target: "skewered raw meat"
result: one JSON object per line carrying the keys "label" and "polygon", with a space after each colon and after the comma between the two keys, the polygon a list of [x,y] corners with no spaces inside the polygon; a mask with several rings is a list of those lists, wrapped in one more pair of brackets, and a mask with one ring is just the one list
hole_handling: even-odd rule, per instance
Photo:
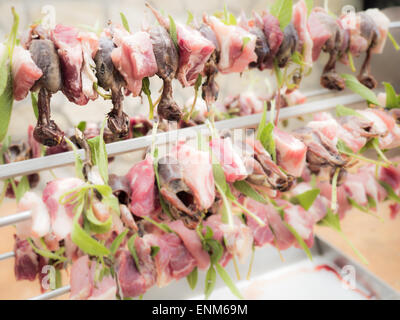
{"label": "skewered raw meat", "polygon": [[88,98],[83,94],[82,87],[81,71],[83,63],[83,59],[82,46],[78,38],[78,30],[72,27],[62,25],[58,24],[52,32],[52,39],[57,49],[61,64],[63,85],[62,88],[64,94],[70,101],[80,105],[86,105],[88,102]]}
{"label": "skewered raw meat", "polygon": [[311,13],[308,22],[308,26],[314,46],[313,49],[313,61],[317,60],[322,49],[330,55],[329,60],[324,69],[321,79],[321,85],[326,88],[334,90],[343,90],[345,86],[344,80],[336,73],[336,65],[337,59],[341,57],[344,54],[348,47],[349,37],[346,30],[342,26],[340,22],[330,15],[323,8],[314,8]]}
{"label": "skewered raw meat", "polygon": [[[292,186],[294,182],[294,177],[289,174],[284,173],[279,167],[272,159],[270,154],[267,152],[259,141],[255,141],[255,142],[248,140],[248,142],[254,151],[254,157],[258,162],[261,166],[263,170],[267,181],[270,188],[284,192],[289,190]],[[300,154],[300,158],[302,157]]]}
{"label": "skewered raw meat", "polygon": [[33,281],[36,277],[39,270],[39,260],[38,255],[34,252],[32,247],[27,240],[22,240],[15,236],[15,242],[14,251],[15,255],[14,270],[15,275],[17,280],[28,280]]}
{"label": "skewered raw meat", "polygon": [[29,51],[19,46],[14,48],[12,64],[13,89],[14,93],[14,99],[17,101],[23,100],[27,95],[29,91],[37,80],[43,75],[42,71],[35,63],[30,55]]}
{"label": "skewered raw meat", "polygon": [[[244,71],[251,62],[257,62],[257,56],[255,53],[256,40],[257,40],[256,36],[237,26],[231,25],[226,25],[214,16],[209,16],[211,17],[204,16],[204,22],[210,26],[216,35],[219,44],[220,54],[218,68],[221,73],[226,74],[235,72],[239,73]],[[248,43],[244,43],[245,40]]]}
{"label": "skewered raw meat", "polygon": [[225,174],[226,182],[233,183],[240,180],[244,180],[248,175],[245,165],[238,152],[232,142],[230,137],[223,139],[219,138],[215,138],[210,141],[210,146],[213,154],[217,159],[221,165]]}
{"label": "skewered raw meat", "polygon": [[[176,22],[176,30],[177,44],[179,55],[179,66],[177,76],[183,87],[192,86],[195,84],[198,76],[204,69],[206,63],[215,49],[214,44],[206,38],[202,36],[198,30]],[[170,31],[170,23],[156,10],[147,3],[145,4],[153,13],[158,21],[166,30]]]}
{"label": "skewered raw meat", "polygon": [[145,32],[138,32],[131,34],[125,30],[123,30],[118,26],[113,26],[111,31],[114,43],[118,46],[113,51],[111,55],[113,63],[121,74],[122,74],[127,84],[126,89],[130,91],[133,96],[138,96],[141,91],[143,78],[155,75],[157,71],[157,65],[154,54],[151,40],[149,34]]}
{"label": "skewered raw meat", "polygon": [[181,119],[182,113],[179,107],[173,99],[172,88],[172,81],[177,75],[179,64],[179,55],[177,49],[165,28],[160,26],[155,26],[150,29],[149,33],[152,41],[154,53],[158,69],[157,75],[163,80],[163,90],[161,99],[158,105],[158,114],[160,118],[172,121],[177,121]]}
{"label": "skewered raw meat", "polygon": [[366,51],[366,56],[358,77],[359,81],[369,88],[373,89],[377,86],[377,82],[371,74],[370,66],[372,53],[382,53],[387,37],[390,21],[382,12],[377,9],[371,9],[364,12],[360,12],[353,16],[341,16],[341,23],[351,32],[349,49],[352,54],[357,57],[362,53]]}
{"label": "skewered raw meat", "polygon": [[82,185],[83,181],[79,179],[75,178],[67,178],[55,180],[47,184],[46,188],[43,191],[43,201],[46,205],[50,215],[51,223],[51,230],[55,237],[59,240],[65,239],[71,232],[72,228],[72,222],[74,215],[73,210],[73,206],[69,205],[70,204],[63,205],[59,203],[60,197],[67,192],[71,191],[76,188]]}
{"label": "skewered raw meat", "polygon": [[273,67],[273,61],[277,54],[280,48],[284,38],[284,34],[280,28],[280,24],[278,19],[268,12],[264,11],[261,16],[261,19],[256,19],[256,22],[260,28],[262,27],[265,35],[267,39],[270,51],[270,56],[266,59],[265,63],[267,68],[270,69]]}
{"label": "skewered raw meat", "polygon": [[291,135],[275,127],[274,131],[274,135],[276,148],[277,160],[277,164],[281,166],[287,173],[295,177],[300,177],[304,169],[305,165],[307,152],[307,148],[302,142]]}
{"label": "skewered raw meat", "polygon": [[307,18],[308,12],[307,6],[304,0],[300,0],[294,5],[293,10],[293,16],[292,21],[295,28],[297,32],[299,39],[299,50],[302,54],[304,59],[304,63],[309,67],[311,67],[313,62],[313,45],[314,45],[308,26]]}
{"label": "skewered raw meat", "polygon": [[81,73],[82,79],[82,89],[83,93],[88,99],[93,100],[97,99],[98,95],[94,88],[94,84],[97,83],[97,80],[95,72],[96,66],[95,62],[93,60],[96,55],[99,45],[99,40],[96,34],[92,32],[79,32],[78,37],[81,43],[83,54],[83,64]]}
{"label": "skewered raw meat", "polygon": [[154,213],[157,207],[156,198],[156,194],[155,177],[153,161],[149,155],[146,159],[134,165],[128,173],[126,177],[129,183],[131,192],[130,207],[131,212],[138,217],[149,216]]}
{"label": "skewered raw meat", "polygon": [[[161,188],[160,193],[170,205],[171,214],[177,219],[183,219],[186,225],[192,228],[196,227],[202,216],[202,212],[210,208],[214,202],[215,195],[214,180],[211,162],[208,153],[197,150],[185,144],[183,145],[178,145],[174,151],[169,155],[159,160],[158,167],[158,172],[160,179]],[[193,171],[193,165],[196,165],[197,170]]]}
{"label": "skewered raw meat", "polygon": [[112,59],[112,52],[116,48],[112,40],[106,37],[101,37],[99,40],[99,48],[94,59],[96,66],[96,74],[99,84],[103,89],[111,91],[111,96],[113,105],[113,109],[108,115],[108,126],[113,133],[119,138],[126,137],[129,131],[129,118],[126,113],[123,112],[123,98],[122,89],[125,84],[121,75],[114,66]]}
{"label": "skewered raw meat", "polygon": [[211,106],[217,99],[219,94],[219,87],[215,80],[218,73],[218,64],[220,57],[220,49],[218,41],[216,35],[212,29],[206,24],[202,23],[199,28],[201,35],[213,43],[215,49],[206,63],[203,71],[205,76],[207,77],[202,86],[202,99],[206,102],[207,106]]}
{"label": "skewered raw meat", "polygon": [[[251,68],[258,68],[259,70],[263,70],[267,67],[266,64],[270,56],[270,51],[268,41],[266,35],[264,34],[261,17],[254,12],[253,11],[254,16],[255,16],[253,20],[247,20],[247,19],[243,11],[239,18],[238,25],[252,34],[256,37],[256,43],[254,51],[257,57],[257,62],[251,62],[249,66]],[[257,24],[254,20],[257,20],[259,20]]]}
{"label": "skewered raw meat", "polygon": [[277,64],[279,68],[283,68],[287,65],[295,51],[298,46],[299,39],[298,36],[297,32],[293,24],[291,23],[285,28],[284,33],[284,37],[282,41],[281,45],[277,53],[276,58]]}
{"label": "skewered raw meat", "polygon": [[30,43],[29,49],[32,57],[36,64],[43,71],[43,76],[38,80],[34,86],[34,90],[39,90],[38,105],[38,121],[34,132],[34,136],[37,141],[47,146],[55,146],[62,143],[64,134],[58,127],[54,121],[50,119],[50,103],[51,95],[57,92],[63,87],[63,83],[60,65],[60,60],[55,48],[53,42],[48,39],[33,39]]}

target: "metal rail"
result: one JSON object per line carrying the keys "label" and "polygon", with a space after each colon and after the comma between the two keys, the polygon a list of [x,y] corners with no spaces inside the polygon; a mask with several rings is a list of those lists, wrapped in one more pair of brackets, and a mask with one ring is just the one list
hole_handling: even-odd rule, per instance
{"label": "metal rail", "polygon": [[[3,165],[0,166],[0,180],[3,180],[19,176],[28,175],[42,171],[61,167],[74,164],[75,160],[74,152],[71,151],[46,157],[44,162],[42,157]],[[308,103],[301,105],[295,106],[282,109],[280,117],[283,120],[308,114],[328,110],[333,108],[340,104],[351,104],[364,101],[359,95],[351,94]],[[113,143],[105,145],[109,156],[114,156],[144,149],[152,145],[152,136],[145,136],[137,138]],[[155,140],[155,144],[165,144],[169,141],[175,141],[179,138],[195,138],[199,130],[207,130],[206,124],[194,127],[176,130],[157,134]],[[225,129],[231,129],[257,126],[261,120],[262,114],[256,114],[220,121],[215,123],[215,127],[220,130]],[[78,150],[79,155],[84,159],[84,150]]]}
{"label": "metal rail", "polygon": [[29,300],[47,300],[55,298],[63,295],[69,292],[71,288],[70,285],[69,285],[47,292],[41,295],[28,299]]}

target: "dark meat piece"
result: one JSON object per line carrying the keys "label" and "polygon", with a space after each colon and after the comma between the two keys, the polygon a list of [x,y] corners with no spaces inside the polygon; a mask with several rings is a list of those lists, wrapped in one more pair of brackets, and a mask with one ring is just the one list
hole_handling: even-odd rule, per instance
{"label": "dark meat piece", "polygon": [[373,122],[368,120],[367,119],[355,116],[347,116],[345,117],[341,117],[339,120],[339,124],[345,129],[350,132],[356,132],[362,137],[368,138],[368,139],[377,137],[381,134],[375,130]]}
{"label": "dark meat piece", "polygon": [[138,271],[133,258],[129,251],[124,249],[122,249],[117,252],[116,256],[115,267],[116,275],[122,297],[136,297],[141,295],[146,292],[146,280],[142,274]]}
{"label": "dark meat piece", "polygon": [[118,176],[112,173],[109,177],[109,185],[111,186],[113,193],[118,199],[120,204],[128,205],[130,202],[130,189],[129,182],[126,176]]}
{"label": "dark meat piece", "polygon": [[51,95],[46,89],[42,88],[39,92],[38,103],[38,111],[39,115],[37,124],[33,133],[35,140],[44,145],[51,147],[58,145],[63,142],[64,136],[64,132],[62,132],[54,121],[50,119],[50,103]]}
{"label": "dark meat piece", "polygon": [[109,128],[117,138],[125,138],[129,133],[129,118],[127,114],[123,112],[123,99],[122,88],[124,85],[124,81],[121,75],[116,68],[115,68],[111,58],[111,53],[116,48],[112,40],[108,38],[102,37],[99,41],[99,48],[94,59],[96,66],[96,74],[99,86],[106,90],[111,90],[111,92],[113,107],[111,111],[108,115],[108,120],[107,124]]}
{"label": "dark meat piece", "polygon": [[336,65],[337,59],[343,55],[347,50],[349,43],[349,36],[348,31],[344,30],[340,21],[338,21],[321,8],[314,8],[308,20],[308,25],[314,45],[313,52],[313,61],[317,60],[321,51],[322,50],[330,55],[329,60],[324,69],[321,79],[321,85],[327,89],[336,90],[343,90],[345,87],[345,81],[336,73]]}
{"label": "dark meat piece", "polygon": [[[285,192],[291,189],[296,179],[292,176],[283,172],[275,163],[259,141],[256,141],[254,145],[254,157],[256,161],[260,164],[262,168],[267,182],[269,186],[275,190],[278,190],[282,192]],[[252,169],[255,169],[256,177],[260,172],[258,165],[257,165]]]}
{"label": "dark meat piece", "polygon": [[208,61],[205,65],[204,71],[204,75],[207,77],[205,81],[202,86],[202,97],[205,101],[208,107],[209,107],[217,100],[219,92],[219,85],[215,82],[215,78],[218,73],[218,68],[217,66],[219,62],[220,52],[219,44],[215,34],[213,30],[207,25],[203,23],[200,27],[199,31],[204,37],[212,42],[216,48]]}
{"label": "dark meat piece", "polygon": [[22,240],[15,236],[15,240],[14,251],[15,255],[14,268],[15,276],[17,281],[21,280],[25,280],[34,281],[39,271],[39,264],[38,255],[34,252],[32,247],[27,240]]}
{"label": "dark meat piece", "polygon": [[347,162],[340,154],[335,145],[322,134],[319,132],[308,127],[304,127],[297,130],[293,133],[295,137],[302,141],[308,148],[307,155],[307,163],[308,161],[310,171],[314,173],[319,173],[322,166],[323,167],[329,166],[334,168],[346,166]]}
{"label": "dark meat piece", "polygon": [[160,102],[158,106],[158,114],[162,120],[163,119],[170,121],[179,121],[182,117],[182,112],[174,100],[172,94],[172,85],[171,81],[166,80],[165,82],[164,80],[164,86],[162,96]]}
{"label": "dark meat piece", "polygon": [[59,58],[57,54],[53,43],[48,40],[39,40],[41,39],[31,41],[30,50],[32,58],[36,64],[43,72],[43,76],[35,83],[35,89],[40,89],[38,101],[38,121],[33,134],[34,138],[40,143],[50,147],[60,144],[63,140],[64,134],[50,117],[50,103],[51,95],[61,89],[62,83]]}
{"label": "dark meat piece", "polygon": [[254,28],[249,29],[249,32],[253,34],[257,37],[256,43],[255,52],[257,56],[257,62],[254,62],[250,63],[250,68],[257,68],[262,71],[263,70],[267,68],[268,61],[270,56],[270,51],[267,39],[262,29],[261,29],[257,27],[252,27]]}
{"label": "dark meat piece", "polygon": [[32,58],[36,64],[43,72],[43,76],[38,80],[33,88],[34,91],[37,88],[44,88],[50,93],[56,93],[61,89],[62,85],[62,80],[61,75],[60,64],[58,56],[56,50],[52,41],[48,40],[34,40],[31,44],[29,50],[31,54]]}
{"label": "dark meat piece", "polygon": [[380,35],[378,27],[372,18],[364,12],[361,12],[357,14],[360,18],[361,22],[360,26],[361,36],[367,40],[368,46],[366,57],[363,64],[358,77],[359,81],[367,87],[373,89],[377,87],[377,82],[371,74],[371,69],[370,67],[372,51],[377,45],[379,36]]}
{"label": "dark meat piece", "polygon": [[167,156],[159,160],[158,168],[158,172],[160,180],[161,189],[160,191],[166,201],[168,202],[171,213],[175,219],[183,220],[188,227],[194,229],[201,218],[201,212],[197,212],[197,206],[194,200],[194,196],[191,190],[185,182],[183,176],[180,166],[176,160],[170,156]]}
{"label": "dark meat piece", "polygon": [[284,33],[284,37],[281,45],[278,51],[276,58],[279,68],[284,68],[287,64],[295,51],[298,45],[299,40],[298,37],[297,32],[292,23],[291,23],[285,28]]}
{"label": "dark meat piece", "polygon": [[171,121],[179,121],[182,116],[182,112],[173,98],[172,85],[172,81],[175,77],[178,71],[179,63],[179,54],[169,34],[164,27],[158,26],[154,26],[149,32],[153,47],[154,54],[156,59],[158,70],[157,74],[164,82],[162,95],[158,107],[158,115],[163,119]]}

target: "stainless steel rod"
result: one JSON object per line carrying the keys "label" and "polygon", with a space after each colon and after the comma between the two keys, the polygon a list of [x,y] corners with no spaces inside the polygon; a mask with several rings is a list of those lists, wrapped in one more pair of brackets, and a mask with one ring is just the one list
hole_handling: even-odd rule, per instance
{"label": "stainless steel rod", "polygon": [[391,27],[389,28],[399,28],[400,26],[400,21],[393,21],[395,22],[391,22],[389,26]]}
{"label": "stainless steel rod", "polygon": [[19,222],[21,222],[27,220],[31,218],[31,211],[25,211],[19,213],[3,217],[0,218],[0,227],[2,227],[15,224]]}
{"label": "stainless steel rod", "polygon": [[9,253],[0,254],[0,261],[5,260],[11,258],[13,258],[15,256],[14,252],[7,252]]}
{"label": "stainless steel rod", "polygon": [[[75,160],[74,153],[71,151],[60,154],[48,156],[47,155],[44,162],[42,157],[3,165],[0,166],[0,180],[31,174],[68,165],[72,165]],[[283,120],[308,114],[328,110],[333,108],[340,104],[351,104],[365,101],[359,95],[351,94],[308,103],[282,109],[280,119]],[[107,144],[106,148],[109,155],[113,156],[144,149],[152,145],[152,136],[143,137]],[[194,138],[199,130],[208,130],[205,125],[156,134],[156,144],[164,144],[170,141],[176,141],[177,138]],[[261,118],[262,114],[254,114],[256,115],[245,116],[217,122],[215,123],[216,129],[231,129],[257,126]],[[83,150],[79,150],[79,154],[84,158],[84,154]]]}
{"label": "stainless steel rod", "polygon": [[68,285],[52,291],[48,292],[47,292],[41,295],[28,299],[29,300],[47,300],[55,298],[65,294],[69,292],[70,290],[70,285]]}

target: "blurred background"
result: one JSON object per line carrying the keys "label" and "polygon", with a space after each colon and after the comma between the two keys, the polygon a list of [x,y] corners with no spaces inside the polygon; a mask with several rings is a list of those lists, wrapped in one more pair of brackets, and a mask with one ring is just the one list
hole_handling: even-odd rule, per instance
{"label": "blurred background", "polygon": [[[128,19],[131,30],[139,30],[143,19],[153,22],[154,18],[145,7],[143,0],[14,0],[10,1],[0,0],[0,11],[2,15],[0,22],[0,40],[9,33],[12,23],[11,6],[14,6],[20,17],[20,33],[41,17],[41,7],[49,4],[55,7],[57,23],[81,27],[85,25],[105,27],[108,21],[120,22],[120,12],[123,12]],[[382,224],[372,217],[355,211],[343,223],[343,230],[371,263],[369,268],[400,291],[400,218],[393,222],[389,216],[387,206],[382,206],[381,213],[386,222]],[[243,11],[249,16],[253,10],[261,11],[267,8],[273,0],[227,0],[223,1],[203,0],[199,1],[187,0],[153,0],[148,3],[174,17],[175,21],[186,22],[189,10],[199,20],[204,12],[211,14],[222,9],[225,2],[229,10],[237,16]],[[75,126],[81,121],[102,121],[111,108],[111,102],[99,99],[84,106],[77,106],[68,102],[64,95],[58,93],[53,98],[51,103],[52,117],[63,130]],[[229,95],[234,95],[248,89],[254,90],[260,95],[267,95],[274,82],[273,78],[269,71],[251,71],[240,75],[218,76],[217,81],[221,88],[219,102]],[[13,260],[0,262],[0,299],[28,298],[40,293],[37,284],[27,282],[15,283],[13,272]],[[383,55],[373,57],[373,73],[379,82],[386,81],[392,83],[400,92],[400,73],[398,69],[400,62],[400,53],[395,51],[392,44],[388,41]],[[36,124],[29,97],[23,101],[15,103],[10,124],[9,132],[14,142],[25,138],[28,124]],[[392,21],[400,21],[400,9],[392,6],[400,5],[400,1],[339,0],[328,2],[329,10],[339,15],[344,5],[353,5],[357,11],[372,7],[386,8],[385,12]],[[304,93],[320,89],[320,75],[328,57],[323,53],[319,60],[315,63],[312,74],[303,81],[301,88]],[[146,114],[148,107],[146,99],[127,97],[124,104],[125,111],[131,116],[140,112]],[[123,174],[133,163],[133,155],[123,155],[110,165],[110,172]],[[0,238],[0,253],[12,250],[13,240],[13,227],[1,229]],[[174,97],[181,106],[193,93],[193,88],[182,89],[178,81],[174,81]],[[320,230],[319,234],[349,253],[353,252],[330,230]],[[0,216],[15,212],[15,203],[7,200],[0,209]],[[150,80],[154,101],[162,84],[156,76]],[[58,177],[70,175],[72,171],[68,168],[54,171]],[[48,173],[42,173],[41,178],[41,185],[38,190],[53,177]],[[400,29],[393,29],[391,32],[400,43]],[[348,67],[340,66],[338,71],[352,73]],[[364,57],[356,59],[356,66],[359,67]],[[325,1],[319,0],[314,4],[323,6]]]}

